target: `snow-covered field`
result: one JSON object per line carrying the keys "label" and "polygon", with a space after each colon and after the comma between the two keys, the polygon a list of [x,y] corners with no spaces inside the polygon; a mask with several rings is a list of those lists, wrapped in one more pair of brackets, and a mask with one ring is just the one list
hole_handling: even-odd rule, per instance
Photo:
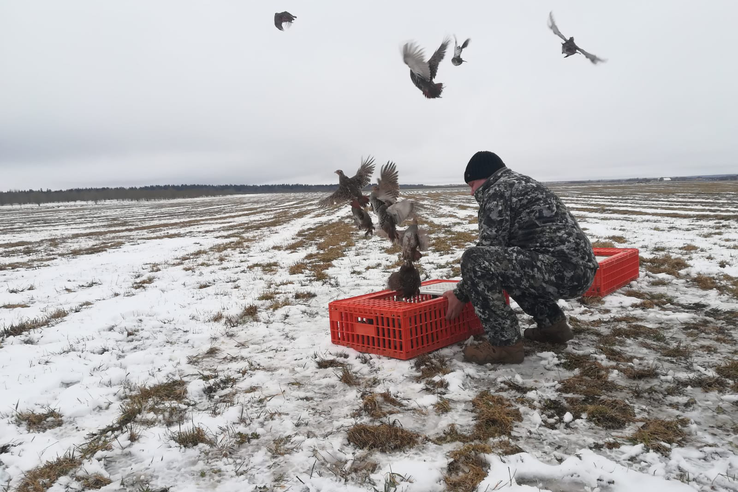
{"label": "snow-covered field", "polygon": [[[738,258],[738,183],[668,183],[553,185],[596,244],[640,248],[640,279],[604,298],[561,301],[577,336],[566,348],[528,344],[523,365],[479,367],[462,361],[461,343],[409,362],[369,355],[330,344],[328,302],[383,289],[388,275],[397,268],[398,252],[379,236],[367,239],[354,227],[348,207],[327,211],[314,207],[319,195],[306,193],[223,197],[137,203],[110,202],[0,208],[0,486],[4,490],[250,491],[465,490],[635,491],[738,490]],[[458,278],[458,258],[475,237],[477,205],[464,189],[405,192],[425,205],[424,224],[433,241],[421,263],[423,279]],[[532,325],[521,313],[521,328]]]}

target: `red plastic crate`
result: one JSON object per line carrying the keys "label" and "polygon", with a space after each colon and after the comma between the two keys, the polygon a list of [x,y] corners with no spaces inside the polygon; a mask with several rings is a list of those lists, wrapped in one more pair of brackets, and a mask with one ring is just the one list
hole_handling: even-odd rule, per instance
{"label": "red plastic crate", "polygon": [[599,267],[591,286],[584,296],[593,297],[597,296],[603,297],[624,286],[639,277],[639,250],[635,248],[594,248],[595,256],[606,256],[609,257],[599,262]]}
{"label": "red plastic crate", "polygon": [[[331,341],[335,344],[349,347],[361,352],[367,352],[404,360],[410,359],[466,339],[470,336],[483,333],[481,323],[475,313],[471,303],[467,303],[458,318],[450,322],[446,321],[447,303],[445,298],[428,294],[421,294],[406,300],[396,297],[396,291],[385,290],[379,292],[362,295],[329,303]],[[422,283],[423,286],[449,281],[445,280],[431,280]],[[506,301],[509,305],[509,296],[505,293]]]}

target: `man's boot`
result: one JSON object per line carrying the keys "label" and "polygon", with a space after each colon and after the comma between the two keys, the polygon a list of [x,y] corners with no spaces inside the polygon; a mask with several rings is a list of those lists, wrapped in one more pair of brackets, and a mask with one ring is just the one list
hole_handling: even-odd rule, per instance
{"label": "man's boot", "polygon": [[470,345],[464,348],[463,352],[465,361],[483,365],[488,363],[497,364],[518,364],[523,362],[524,356],[524,348],[522,340],[515,344],[508,346],[492,346],[489,341],[486,340],[475,345]]}
{"label": "man's boot", "polygon": [[564,344],[573,338],[573,334],[565,318],[562,319],[547,327],[538,327],[524,330],[524,338],[530,340],[537,342],[555,344]]}

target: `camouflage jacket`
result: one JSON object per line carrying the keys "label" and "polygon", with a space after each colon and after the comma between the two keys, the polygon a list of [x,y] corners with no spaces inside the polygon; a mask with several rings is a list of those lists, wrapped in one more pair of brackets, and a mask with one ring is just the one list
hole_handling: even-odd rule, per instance
{"label": "camouflage jacket", "polygon": [[[518,247],[547,255],[563,258],[575,264],[598,265],[590,241],[579,226],[576,220],[557,196],[544,185],[529,177],[503,167],[496,172],[481,186],[476,191],[474,196],[480,206],[478,214],[479,235],[478,246]],[[454,289],[455,296],[467,303],[469,298],[465,291],[465,286],[463,278]]]}

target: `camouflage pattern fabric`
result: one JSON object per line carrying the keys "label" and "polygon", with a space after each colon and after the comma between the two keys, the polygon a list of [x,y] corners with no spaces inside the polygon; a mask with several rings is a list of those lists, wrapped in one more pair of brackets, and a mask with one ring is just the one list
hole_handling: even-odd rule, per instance
{"label": "camouflage pattern fabric", "polygon": [[498,346],[511,345],[520,340],[518,320],[511,308],[505,304],[502,289],[506,290],[526,314],[531,315],[540,327],[549,326],[565,316],[555,301],[579,297],[590,287],[598,267],[591,244],[575,219],[557,196],[542,184],[521,174],[504,167],[492,175],[473,195],[479,204],[479,240],[476,247],[469,248],[462,257],[461,264],[462,279],[453,292],[462,303],[471,301],[491,343]]}

